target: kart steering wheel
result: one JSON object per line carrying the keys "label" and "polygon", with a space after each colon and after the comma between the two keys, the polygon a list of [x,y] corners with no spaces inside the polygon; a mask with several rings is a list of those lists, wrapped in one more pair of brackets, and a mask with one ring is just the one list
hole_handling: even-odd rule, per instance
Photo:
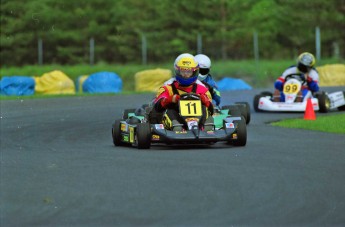
{"label": "kart steering wheel", "polygon": [[198,94],[194,93],[185,93],[180,95],[180,100],[200,100],[200,96]]}
{"label": "kart steering wheel", "polygon": [[288,80],[293,78],[296,79],[300,80],[302,83],[302,84],[306,83],[306,80],[304,74],[300,73],[290,73],[292,74],[288,74],[285,78],[285,81],[289,81]]}

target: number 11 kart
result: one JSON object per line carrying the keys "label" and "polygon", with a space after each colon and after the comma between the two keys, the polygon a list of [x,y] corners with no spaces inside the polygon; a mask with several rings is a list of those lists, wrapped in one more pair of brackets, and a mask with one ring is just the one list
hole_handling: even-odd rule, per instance
{"label": "number 11 kart", "polygon": [[175,125],[173,127],[180,127],[181,130],[166,128],[163,123],[164,119],[163,113],[156,112],[152,106],[146,107],[145,114],[128,113],[124,114],[123,119],[116,120],[112,127],[112,135],[114,146],[121,146],[130,145],[135,146],[139,149],[149,149],[152,144],[167,144],[171,145],[178,144],[213,144],[217,142],[223,141],[230,145],[237,146],[245,146],[247,140],[246,121],[243,116],[230,116],[227,109],[220,110],[219,114],[213,117],[215,123],[205,123],[205,125],[201,125],[200,122],[203,116],[203,108],[207,108],[201,104],[199,95],[192,93],[181,95],[178,105],[179,109],[179,114],[183,120],[183,124]]}

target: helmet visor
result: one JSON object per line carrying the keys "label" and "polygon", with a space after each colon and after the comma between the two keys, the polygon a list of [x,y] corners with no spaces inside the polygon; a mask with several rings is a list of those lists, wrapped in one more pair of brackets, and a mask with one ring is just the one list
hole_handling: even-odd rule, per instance
{"label": "helmet visor", "polygon": [[185,78],[188,78],[194,75],[194,74],[197,70],[197,68],[193,68],[181,67],[177,67],[178,70],[180,75]]}
{"label": "helmet visor", "polygon": [[299,63],[297,67],[298,67],[299,71],[301,71],[303,73],[308,73],[311,69],[311,67],[309,67],[301,63]]}
{"label": "helmet visor", "polygon": [[200,68],[199,71],[200,74],[203,75],[207,75],[209,73],[210,69],[206,68]]}

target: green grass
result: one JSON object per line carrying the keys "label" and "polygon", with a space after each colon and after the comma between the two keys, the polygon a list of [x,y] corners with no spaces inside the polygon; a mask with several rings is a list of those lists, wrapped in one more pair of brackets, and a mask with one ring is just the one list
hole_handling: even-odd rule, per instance
{"label": "green grass", "polygon": [[318,131],[327,132],[341,134],[345,134],[345,114],[334,114],[336,115],[322,116],[317,116],[316,120],[293,119],[288,119],[277,122],[270,123],[272,124],[270,125],[277,126],[288,128],[297,128]]}
{"label": "green grass", "polygon": [[[172,62],[157,64],[142,65],[132,64],[120,65],[122,64],[110,64],[100,63],[92,66],[90,65],[35,65],[19,67],[0,67],[0,77],[9,76],[41,76],[45,73],[55,70],[59,70],[63,72],[75,82],[77,81],[79,76],[85,75],[89,75],[96,72],[108,71],[117,73],[121,78],[123,82],[123,91],[134,91],[135,87],[134,74],[143,70],[161,68],[173,70],[173,59]],[[211,73],[216,81],[226,77],[230,77],[242,79],[254,88],[261,88],[271,86],[276,78],[280,75],[285,68],[295,63],[295,60],[292,59],[288,60],[261,60],[257,63],[252,60],[238,60],[216,61],[212,61]],[[321,62],[317,65],[319,66],[332,63],[344,63],[344,60],[328,59]]]}

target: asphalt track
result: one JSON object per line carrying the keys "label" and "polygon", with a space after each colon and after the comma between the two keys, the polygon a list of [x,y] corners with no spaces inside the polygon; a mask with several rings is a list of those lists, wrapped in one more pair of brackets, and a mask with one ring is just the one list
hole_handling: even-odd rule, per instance
{"label": "asphalt track", "polygon": [[[14,226],[345,226],[345,139],[344,135],[297,129],[288,129],[272,126],[266,123],[286,118],[302,118],[304,113],[255,113],[252,108],[250,123],[247,128],[248,138],[246,147],[236,147],[219,144],[209,147],[180,147],[154,146],[149,150],[140,150],[128,147],[113,147],[111,135],[111,126],[114,120],[121,117],[122,109],[136,107],[150,100],[152,94],[140,94],[136,95],[111,95],[38,99],[23,99],[1,101],[1,183],[0,187],[1,227]],[[252,99],[260,90],[223,92],[223,105],[239,101],[248,101],[252,106]],[[327,90],[344,90],[344,86]],[[326,114],[338,114],[338,111]]]}

